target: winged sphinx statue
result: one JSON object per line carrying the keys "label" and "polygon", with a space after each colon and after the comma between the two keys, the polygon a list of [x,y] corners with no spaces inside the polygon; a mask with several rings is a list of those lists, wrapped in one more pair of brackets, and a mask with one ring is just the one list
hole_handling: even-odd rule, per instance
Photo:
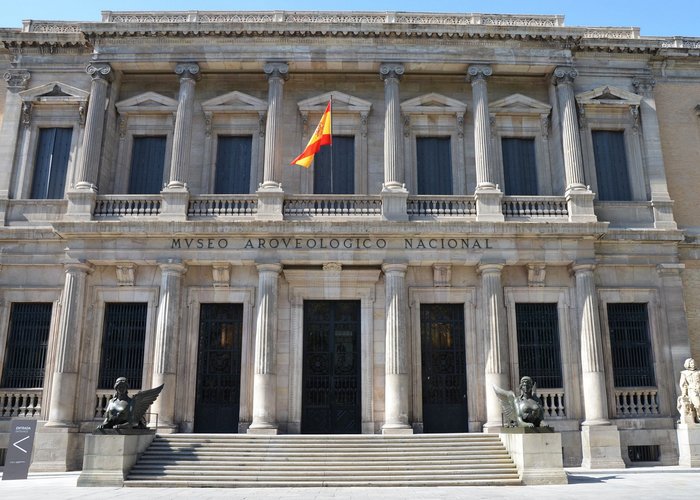
{"label": "winged sphinx statue", "polygon": [[163,388],[163,385],[150,389],[139,392],[132,397],[128,395],[129,386],[126,377],[118,377],[114,384],[115,394],[110,400],[106,409],[105,418],[102,424],[98,426],[97,430],[112,429],[146,429],[146,424],[144,416],[147,410],[150,406],[157,398]]}
{"label": "winged sphinx statue", "polygon": [[520,379],[519,395],[517,397],[512,391],[502,389],[496,386],[494,388],[502,408],[503,416],[507,426],[512,427],[539,427],[544,417],[544,410],[540,401],[535,392],[537,386],[530,377],[525,376]]}

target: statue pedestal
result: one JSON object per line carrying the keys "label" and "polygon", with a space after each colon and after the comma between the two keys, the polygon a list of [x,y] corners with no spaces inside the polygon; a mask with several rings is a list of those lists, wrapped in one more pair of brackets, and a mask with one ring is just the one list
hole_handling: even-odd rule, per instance
{"label": "statue pedestal", "polygon": [[621,455],[620,435],[616,425],[582,425],[581,433],[583,458],[581,467],[588,469],[611,469],[615,468],[622,469],[626,467]]}
{"label": "statue pedestal", "polygon": [[81,487],[88,486],[111,486],[122,487],[127,474],[136,462],[139,456],[144,452],[154,439],[155,432],[146,430],[123,430],[115,430],[95,431],[100,434],[86,434],[85,442],[82,471],[77,481],[77,486]]}
{"label": "statue pedestal", "polygon": [[684,467],[693,468],[700,467],[700,424],[683,424],[678,424],[677,433],[679,452],[679,466]]}
{"label": "statue pedestal", "polygon": [[548,427],[541,428],[503,428],[498,435],[518,468],[523,484],[527,485],[538,484],[567,484],[568,480],[563,468],[561,436]]}

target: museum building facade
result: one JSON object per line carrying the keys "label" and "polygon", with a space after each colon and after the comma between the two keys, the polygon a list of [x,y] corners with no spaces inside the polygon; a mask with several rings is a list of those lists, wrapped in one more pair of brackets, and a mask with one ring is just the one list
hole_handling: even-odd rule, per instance
{"label": "museum building facade", "polygon": [[[5,77],[0,134],[0,448],[5,448],[10,417],[39,419],[34,470],[79,469],[83,435],[101,422],[116,377],[127,376],[132,391],[165,384],[149,419],[159,432],[212,433],[369,433],[496,432],[504,425],[494,387],[517,388],[520,376],[532,376],[544,405],[546,422],[561,433],[565,464],[601,467],[637,462],[676,463],[677,375],[693,344],[685,308],[682,271],[698,252],[676,219],[662,149],[664,125],[657,114],[656,88],[675,78],[697,85],[698,65],[697,39],[641,37],[636,28],[565,27],[561,16],[389,13],[193,12],[104,12],[102,22],[26,21],[22,29],[1,29],[1,66]],[[302,151],[330,100],[332,104],[333,144],[321,150],[308,170],[288,163]]]}

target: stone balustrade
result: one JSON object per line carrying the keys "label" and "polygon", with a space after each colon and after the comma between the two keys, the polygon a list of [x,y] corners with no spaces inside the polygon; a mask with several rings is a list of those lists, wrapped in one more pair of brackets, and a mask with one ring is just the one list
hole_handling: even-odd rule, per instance
{"label": "stone balustrade", "polygon": [[96,217],[113,217],[136,216],[156,216],[161,212],[162,199],[160,195],[106,195],[97,197],[93,214]]}
{"label": "stone balustrade", "polygon": [[508,196],[503,199],[502,206],[503,216],[510,218],[530,218],[555,217],[568,218],[568,213],[567,203],[565,197],[518,196]]}
{"label": "stone balustrade", "polygon": [[472,217],[476,216],[476,202],[474,196],[444,196],[423,195],[419,196],[410,196],[407,201],[407,212],[410,220],[414,220],[455,217]]}
{"label": "stone balustrade", "polygon": [[43,389],[4,389],[0,391],[0,417],[11,418],[21,417],[26,418],[39,418],[41,415],[41,402],[43,393]]}
{"label": "stone balustrade", "polygon": [[188,217],[206,217],[229,216],[251,216],[257,213],[258,200],[256,196],[252,195],[203,195],[190,197],[187,213]]}
{"label": "stone balustrade", "polygon": [[381,198],[372,196],[344,195],[293,195],[285,198],[283,206],[283,215],[288,218],[306,218],[330,216],[338,216],[342,217],[355,216],[368,217],[381,215]]}
{"label": "stone balustrade", "polygon": [[543,406],[545,414],[545,420],[549,419],[566,418],[565,398],[564,389],[560,388],[555,388],[539,389],[538,387],[537,394]]}
{"label": "stone balustrade", "polygon": [[645,387],[641,388],[615,388],[616,417],[620,418],[634,418],[655,416],[659,415],[658,391],[656,387]]}
{"label": "stone balustrade", "polygon": [[112,389],[100,389],[96,391],[94,414],[94,418],[98,419],[102,419],[104,418],[108,403],[113,396],[115,391]]}

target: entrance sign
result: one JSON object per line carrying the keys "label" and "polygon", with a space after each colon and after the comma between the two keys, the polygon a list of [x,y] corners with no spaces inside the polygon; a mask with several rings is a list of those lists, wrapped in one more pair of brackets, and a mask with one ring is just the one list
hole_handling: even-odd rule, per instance
{"label": "entrance sign", "polygon": [[10,436],[3,474],[2,480],[22,479],[26,479],[31,461],[31,457],[36,428],[37,420],[12,420],[10,428]]}

